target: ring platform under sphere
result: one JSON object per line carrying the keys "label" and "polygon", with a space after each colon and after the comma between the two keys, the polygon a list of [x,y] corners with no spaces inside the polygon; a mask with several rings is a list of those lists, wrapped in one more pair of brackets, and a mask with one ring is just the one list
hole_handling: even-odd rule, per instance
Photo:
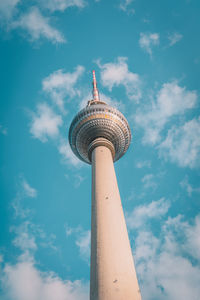
{"label": "ring platform under sphere", "polygon": [[123,114],[116,109],[110,106],[103,102],[99,101],[88,101],[89,104],[76,115],[71,124],[69,131],[69,142],[73,152],[78,158],[87,163],[91,165],[88,148],[95,139],[100,138],[104,138],[110,142],[111,142],[114,147],[114,156],[113,158],[115,162],[124,155],[130,145],[131,135],[130,129],[127,121]]}

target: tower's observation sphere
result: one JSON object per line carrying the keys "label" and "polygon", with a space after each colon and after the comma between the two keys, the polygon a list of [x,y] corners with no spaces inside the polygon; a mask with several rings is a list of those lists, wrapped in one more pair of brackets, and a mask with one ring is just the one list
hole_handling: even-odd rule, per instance
{"label": "tower's observation sphere", "polygon": [[104,102],[100,100],[95,76],[95,72],[93,70],[93,99],[88,102],[87,106],[78,113],[73,120],[70,127],[69,132],[69,142],[73,152],[78,158],[87,163],[91,164],[91,154],[94,148],[100,145],[104,145],[110,149],[113,157],[113,160],[116,161],[125,154],[129,146],[131,138],[131,134],[129,126],[127,121],[123,114],[116,109],[108,105]]}
{"label": "tower's observation sphere", "polygon": [[69,142],[73,152],[80,159],[87,163],[91,163],[90,151],[91,143],[98,138],[103,141],[110,141],[107,146],[111,145],[111,149],[113,156],[113,160],[116,161],[125,154],[129,146],[131,138],[131,134],[129,126],[127,121],[123,114],[116,109],[112,107],[101,101],[97,101],[91,100],[86,107],[79,112],[72,121],[69,132]]}

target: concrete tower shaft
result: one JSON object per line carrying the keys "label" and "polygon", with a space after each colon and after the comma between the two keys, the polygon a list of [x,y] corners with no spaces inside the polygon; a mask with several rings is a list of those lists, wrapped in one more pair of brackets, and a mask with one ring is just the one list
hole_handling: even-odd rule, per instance
{"label": "concrete tower shaft", "polygon": [[130,245],[122,206],[116,177],[114,167],[112,155],[110,149],[105,146],[100,145],[93,150],[92,155],[92,211],[91,234],[91,254],[90,299],[93,300],[141,300],[141,297],[138,284]]}
{"label": "concrete tower shaft", "polygon": [[100,100],[94,70],[93,72],[93,99],[88,102],[87,106],[76,115],[71,124],[69,132],[69,142],[73,152],[78,158],[87,163],[92,164],[92,211],[91,234],[91,262],[90,285],[90,300],[141,300],[141,298],[129,240],[119,192],[113,162],[117,160],[124,155],[129,146],[131,138],[131,132],[126,118],[116,109],[108,105]]}
{"label": "concrete tower shaft", "polygon": [[129,146],[131,138],[131,134],[130,129],[128,123],[126,119],[117,109],[98,101],[91,102],[93,104],[89,104],[76,115],[71,124],[69,132],[69,142],[74,153],[80,159],[87,163],[91,164],[91,158],[88,150],[90,146],[91,142],[100,137],[104,138],[112,143],[114,147],[114,161],[117,161],[127,150]]}

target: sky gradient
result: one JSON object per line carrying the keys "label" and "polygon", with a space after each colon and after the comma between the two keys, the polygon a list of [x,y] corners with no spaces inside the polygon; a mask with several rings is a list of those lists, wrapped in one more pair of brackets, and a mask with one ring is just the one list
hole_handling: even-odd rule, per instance
{"label": "sky gradient", "polygon": [[115,163],[116,173],[143,300],[199,300],[200,294],[200,169],[200,117],[199,113],[200,43],[199,37],[200,23],[200,3],[196,0],[159,1],[135,0],[40,0],[1,0],[0,5],[0,123],[0,218],[1,224],[0,247],[0,300],[84,300],[89,298],[90,217],[91,195],[91,167],[81,162],[72,154],[68,142],[68,130],[73,117],[92,98],[92,70],[95,69],[101,99],[116,107],[126,116],[132,130],[132,142],[125,156]]}

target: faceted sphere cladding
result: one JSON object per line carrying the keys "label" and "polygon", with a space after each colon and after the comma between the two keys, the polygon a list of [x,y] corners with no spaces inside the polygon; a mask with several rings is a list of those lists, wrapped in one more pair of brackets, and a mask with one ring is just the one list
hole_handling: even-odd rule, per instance
{"label": "faceted sphere cladding", "polygon": [[127,121],[125,117],[116,109],[110,106],[103,103],[100,103],[91,105],[93,104],[87,106],[78,113],[73,120],[70,127],[69,134],[69,142],[73,152],[78,158],[87,163],[92,164],[88,155],[88,148],[91,142],[98,138],[104,138],[110,141],[113,145],[115,149],[115,154],[114,161],[116,161],[125,154],[129,146],[131,138],[131,134],[129,126]]}

